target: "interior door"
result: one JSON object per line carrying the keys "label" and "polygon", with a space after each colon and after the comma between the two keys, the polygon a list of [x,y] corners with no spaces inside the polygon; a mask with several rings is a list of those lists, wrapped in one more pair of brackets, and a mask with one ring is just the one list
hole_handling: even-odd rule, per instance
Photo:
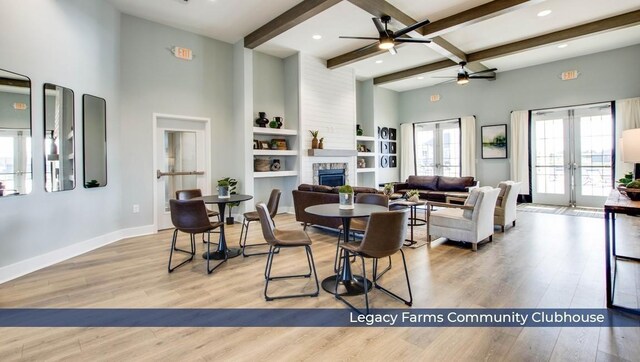
{"label": "interior door", "polygon": [[156,180],[157,184],[156,193],[156,206],[157,224],[159,230],[172,228],[169,200],[174,199],[176,190],[189,189],[201,189],[204,196],[210,193],[210,183],[206,181],[208,177],[205,148],[206,142],[204,129],[194,122],[187,122],[179,127],[173,122],[174,127],[168,128],[162,127],[159,121],[160,126],[156,130]]}
{"label": "interior door", "polygon": [[569,205],[571,200],[569,168],[570,164],[570,156],[569,147],[565,147],[569,142],[570,135],[569,124],[569,113],[566,109],[561,111],[541,111],[533,114],[533,131],[534,141],[532,145],[533,165],[534,170],[532,198],[535,203],[555,205]]}

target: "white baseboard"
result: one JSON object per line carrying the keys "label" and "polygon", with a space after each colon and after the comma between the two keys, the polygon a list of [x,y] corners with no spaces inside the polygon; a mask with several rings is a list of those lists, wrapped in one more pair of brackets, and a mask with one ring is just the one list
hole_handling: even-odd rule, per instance
{"label": "white baseboard", "polygon": [[40,255],[9,265],[0,268],[0,284],[25,275],[38,270],[69,259],[123,239],[133,237],[151,234],[156,232],[152,225],[119,230],[77,243]]}

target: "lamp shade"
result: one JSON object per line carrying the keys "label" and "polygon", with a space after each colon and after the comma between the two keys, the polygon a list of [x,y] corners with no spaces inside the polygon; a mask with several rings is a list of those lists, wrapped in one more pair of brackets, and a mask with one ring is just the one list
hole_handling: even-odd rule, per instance
{"label": "lamp shade", "polygon": [[635,129],[631,129],[623,131],[622,136],[622,142],[621,142],[623,146],[622,151],[622,156],[623,162],[632,163],[640,163],[640,128]]}

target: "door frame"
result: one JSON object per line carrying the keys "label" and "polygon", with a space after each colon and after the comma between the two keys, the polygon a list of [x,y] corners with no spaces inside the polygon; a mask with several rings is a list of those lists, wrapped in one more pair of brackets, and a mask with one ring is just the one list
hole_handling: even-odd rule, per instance
{"label": "door frame", "polygon": [[159,140],[157,139],[158,119],[167,118],[179,121],[204,122],[205,154],[205,171],[205,180],[210,180],[211,174],[211,119],[207,117],[200,117],[159,113],[152,113],[152,131],[153,135],[152,139],[153,165],[152,171],[153,189],[153,229],[156,234],[158,231],[158,214],[157,191],[158,191],[156,171],[159,164],[156,151]]}

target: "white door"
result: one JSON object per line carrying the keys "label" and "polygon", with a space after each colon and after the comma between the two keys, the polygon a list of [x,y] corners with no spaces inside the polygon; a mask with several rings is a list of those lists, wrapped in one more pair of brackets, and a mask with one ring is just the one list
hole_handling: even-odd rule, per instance
{"label": "white door", "polygon": [[460,176],[460,125],[458,120],[433,122],[415,124],[414,129],[417,175],[425,175]]}
{"label": "white door", "polygon": [[537,111],[533,115],[532,165],[534,169],[533,186],[533,202],[556,205],[602,206],[613,185],[612,175],[613,127],[610,104],[596,105],[558,110]]}
{"label": "white door", "polygon": [[155,205],[157,230],[172,228],[169,200],[174,199],[176,190],[191,189],[200,189],[203,195],[209,195],[211,188],[208,156],[208,122],[196,121],[169,116],[157,116],[156,120],[155,141],[155,162],[156,168],[155,172],[156,186]]}

